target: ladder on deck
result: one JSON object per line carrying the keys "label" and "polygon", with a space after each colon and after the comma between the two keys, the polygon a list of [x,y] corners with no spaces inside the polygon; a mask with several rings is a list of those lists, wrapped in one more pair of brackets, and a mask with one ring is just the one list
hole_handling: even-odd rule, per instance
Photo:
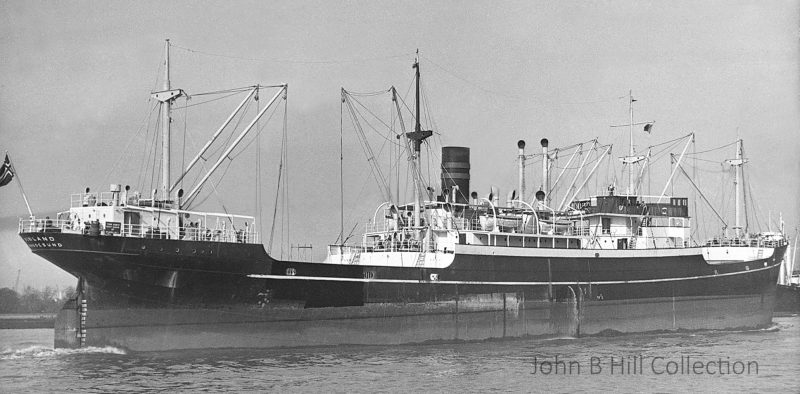
{"label": "ladder on deck", "polygon": [[351,257],[350,262],[351,265],[355,265],[359,263],[360,261],[361,249],[358,249],[354,252],[353,252]]}
{"label": "ladder on deck", "polygon": [[422,248],[418,256],[418,258],[416,263],[416,267],[423,267],[425,262],[426,256],[425,250],[423,249]]}

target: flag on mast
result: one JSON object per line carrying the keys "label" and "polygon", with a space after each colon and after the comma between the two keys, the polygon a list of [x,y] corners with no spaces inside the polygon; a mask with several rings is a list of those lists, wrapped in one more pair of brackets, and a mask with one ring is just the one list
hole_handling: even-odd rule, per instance
{"label": "flag on mast", "polygon": [[0,168],[0,187],[4,186],[11,182],[14,176],[13,168],[10,161],[8,154],[6,154],[5,159]]}
{"label": "flag on mast", "polygon": [[[15,178],[15,172],[9,157],[8,152],[6,152],[5,159],[0,167],[0,187],[4,186],[11,182],[11,180]],[[20,189],[20,191],[29,213],[32,218],[34,216],[31,209],[26,196],[19,177],[17,175],[16,179]]]}

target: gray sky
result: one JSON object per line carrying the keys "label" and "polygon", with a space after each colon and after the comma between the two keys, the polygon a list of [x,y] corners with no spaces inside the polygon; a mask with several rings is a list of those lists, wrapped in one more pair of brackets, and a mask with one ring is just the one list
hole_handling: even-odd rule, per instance
{"label": "gray sky", "polygon": [[[615,157],[625,153],[627,131],[607,127],[628,121],[626,95],[631,89],[636,99],[636,119],[658,121],[651,135],[636,134],[639,148],[696,131],[698,151],[723,145],[742,136],[750,163],[746,170],[765,223],[767,212],[782,212],[789,230],[800,223],[800,133],[798,25],[800,12],[798,1],[643,2],[639,1],[554,2],[398,2],[264,1],[80,2],[0,1],[0,149],[10,151],[34,210],[48,213],[68,208],[69,195],[87,187],[105,190],[109,183],[136,184],[144,146],[137,133],[150,108],[149,94],[156,85],[165,37],[173,41],[172,85],[191,93],[256,84],[289,83],[289,161],[293,243],[313,243],[318,256],[339,232],[338,161],[340,107],[339,90],[377,91],[394,84],[403,94],[411,83],[413,52],[419,47],[425,90],[442,144],[472,147],[472,189],[482,191],[497,183],[503,195],[516,184],[515,143],[522,137],[534,148],[540,138],[547,137],[555,147],[596,138],[615,144]],[[1,231],[0,286],[12,286],[18,266],[22,268],[22,284],[72,284],[71,277],[32,257],[16,236],[13,219]],[[357,139],[346,129],[346,230],[372,214],[379,201]],[[234,168],[220,186],[227,207],[237,212],[255,214],[252,165]],[[237,101],[223,103],[221,113],[198,111],[176,114],[176,128],[188,127],[193,146],[200,146]],[[15,183],[0,189],[0,217],[24,215],[26,210]],[[280,143],[278,128],[267,128],[262,136],[266,156],[274,156]],[[265,160],[263,195],[273,196],[276,162]],[[723,189],[714,173],[698,181],[712,190]],[[263,197],[265,219],[271,216],[272,197]],[[528,184],[538,184],[538,172],[530,167]],[[718,159],[731,158],[735,151],[728,149]]]}

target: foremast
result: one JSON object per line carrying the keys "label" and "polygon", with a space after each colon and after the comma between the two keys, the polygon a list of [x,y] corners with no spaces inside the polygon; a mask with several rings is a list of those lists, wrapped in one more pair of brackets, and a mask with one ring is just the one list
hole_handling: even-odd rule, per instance
{"label": "foremast", "polygon": [[170,41],[166,38],[165,45],[164,82],[162,91],[152,93],[152,97],[160,102],[162,137],[162,176],[161,199],[165,204],[171,203],[170,183],[171,171],[170,154],[171,150],[170,146],[171,138],[170,134],[171,118],[171,107],[173,101],[185,93],[180,89],[171,89],[170,76],[169,57]]}

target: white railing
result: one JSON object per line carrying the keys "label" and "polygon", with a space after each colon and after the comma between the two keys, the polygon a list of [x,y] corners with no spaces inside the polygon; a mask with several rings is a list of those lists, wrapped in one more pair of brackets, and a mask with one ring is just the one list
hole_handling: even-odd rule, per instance
{"label": "white railing", "polygon": [[574,235],[583,236],[589,236],[591,232],[589,226],[579,226],[574,228]]}
{"label": "white railing", "polygon": [[75,207],[98,206],[110,206],[119,203],[114,199],[114,194],[120,195],[119,193],[107,192],[102,192],[100,193],[82,193],[72,194],[70,197],[70,207],[75,208]]}
{"label": "white railing", "polygon": [[18,233],[29,232],[60,232],[72,229],[72,220],[44,219],[35,219],[22,219],[19,221],[18,228]]}
{"label": "white railing", "polygon": [[[498,218],[483,216],[468,218],[455,217],[443,218],[435,218],[430,224],[432,229],[450,229],[458,231],[482,231],[506,233],[511,234],[524,233],[529,234],[531,229],[536,227],[536,218],[528,217],[523,230],[522,228],[522,218]],[[414,228],[395,224],[390,218],[376,223],[366,223],[365,228],[365,234],[370,235],[383,234],[395,232],[410,231]],[[590,235],[591,228],[588,224],[575,226],[559,224],[557,235],[575,235],[586,236]],[[554,230],[552,224],[546,223],[541,223],[542,233],[548,233]]]}
{"label": "white railing", "polygon": [[260,243],[260,233],[248,229],[212,228],[197,226],[163,226],[159,227],[136,224],[123,224],[117,227],[110,226],[106,227],[101,227],[99,222],[84,222],[82,226],[70,220],[34,219],[20,219],[18,229],[19,233],[59,232],[78,233],[90,235],[118,236],[123,237],[159,239],[172,239],[235,243]]}
{"label": "white railing", "polygon": [[388,252],[433,252],[435,249],[435,242],[431,240],[427,241],[419,241],[411,239],[401,240],[393,240],[389,239],[385,240],[378,240],[372,239],[362,243],[362,249],[366,251],[372,251],[379,252],[383,251]]}
{"label": "white railing", "polygon": [[328,245],[330,255],[349,254],[365,252],[423,252],[427,253],[436,251],[436,243],[432,240],[427,241],[405,240],[385,240],[371,240],[363,242],[359,245]]}
{"label": "white railing", "polygon": [[704,246],[709,247],[749,247],[772,248],[780,247],[788,242],[784,239],[777,240],[769,239],[747,238],[714,238],[707,241]]}

